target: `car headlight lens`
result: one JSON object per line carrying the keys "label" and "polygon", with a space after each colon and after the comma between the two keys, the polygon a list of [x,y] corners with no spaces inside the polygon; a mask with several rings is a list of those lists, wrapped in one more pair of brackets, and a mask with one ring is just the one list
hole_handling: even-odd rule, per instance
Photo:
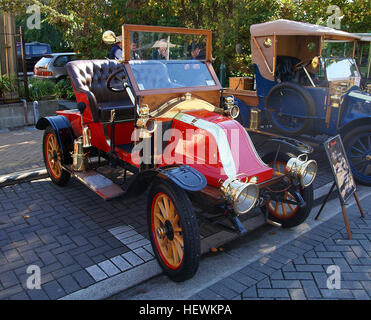
{"label": "car headlight lens", "polygon": [[222,185],[221,189],[224,193],[227,200],[232,203],[235,213],[239,215],[249,212],[255,205],[258,199],[259,195],[259,190],[258,186],[254,183],[250,182],[251,183],[243,182],[237,177],[227,179]]}
{"label": "car headlight lens", "polygon": [[299,180],[300,183],[303,188],[307,187],[312,184],[316,176],[318,166],[315,160],[308,160],[307,154],[303,154],[295,158],[291,158],[287,163],[286,167],[286,171],[293,177]]}
{"label": "car headlight lens", "polygon": [[237,214],[243,214],[249,212],[254,206],[258,198],[259,194],[259,190],[256,184],[250,183],[247,184],[241,187],[233,203],[233,205],[234,209]]}

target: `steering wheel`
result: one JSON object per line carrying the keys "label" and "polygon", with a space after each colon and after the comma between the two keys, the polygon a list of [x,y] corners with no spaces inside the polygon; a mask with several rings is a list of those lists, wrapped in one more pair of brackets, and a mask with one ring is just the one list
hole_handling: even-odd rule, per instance
{"label": "steering wheel", "polygon": [[293,68],[293,71],[297,71],[302,69],[307,66],[312,62],[312,59],[310,59],[308,60],[300,61],[300,62],[296,64]]}
{"label": "steering wheel", "polygon": [[106,85],[109,90],[116,93],[125,91],[124,83],[127,82],[127,77],[125,72],[124,69],[120,69],[116,71],[107,78]]}

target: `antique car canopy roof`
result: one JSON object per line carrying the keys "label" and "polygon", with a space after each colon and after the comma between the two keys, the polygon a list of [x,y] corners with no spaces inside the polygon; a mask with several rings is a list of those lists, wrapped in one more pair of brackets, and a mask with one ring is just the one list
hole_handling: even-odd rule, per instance
{"label": "antique car canopy roof", "polygon": [[371,33],[356,33],[354,34],[361,37],[360,41],[369,42],[371,42]]}
{"label": "antique car canopy roof", "polygon": [[353,40],[362,38],[360,36],[331,28],[323,26],[300,22],[283,19],[273,21],[251,25],[250,30],[252,37],[268,36],[273,35],[292,35],[315,36],[323,36],[328,39],[349,39]]}

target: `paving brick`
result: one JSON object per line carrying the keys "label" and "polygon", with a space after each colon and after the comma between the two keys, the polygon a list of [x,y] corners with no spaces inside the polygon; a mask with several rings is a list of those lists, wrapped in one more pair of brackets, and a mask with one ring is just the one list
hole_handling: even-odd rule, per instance
{"label": "paving brick", "polygon": [[296,271],[294,264],[291,262],[289,262],[289,263],[283,266],[282,271]]}
{"label": "paving brick", "polygon": [[312,280],[313,278],[312,274],[309,272],[283,272],[284,276],[285,279],[292,280]]}
{"label": "paving brick", "polygon": [[242,299],[249,298],[257,298],[258,296],[257,290],[256,286],[253,286],[245,290],[242,294]]}
{"label": "paving brick", "polygon": [[351,247],[353,251],[357,257],[358,258],[370,258],[368,254],[366,253],[368,252],[364,250],[362,246],[356,246],[352,245]]}
{"label": "paving brick", "polygon": [[313,272],[312,274],[314,278],[318,288],[327,288],[327,280],[329,275],[328,275],[324,272]]}
{"label": "paving brick", "polygon": [[134,252],[137,255],[145,261],[148,261],[154,259],[153,254],[152,256],[149,252],[142,248],[137,248],[139,249],[135,249]]}
{"label": "paving brick", "polygon": [[265,278],[266,276],[265,274],[253,269],[248,266],[243,268],[239,271],[250,277],[256,280],[261,280]]}
{"label": "paving brick", "polygon": [[363,272],[355,272],[351,273],[343,272],[342,275],[343,279],[346,280],[366,281],[367,281],[371,280],[371,276],[369,273]]}
{"label": "paving brick", "polygon": [[28,300],[31,298],[25,293],[27,292],[23,291],[21,292],[20,292],[16,294],[9,297],[10,300]]}
{"label": "paving brick", "polygon": [[132,266],[132,265],[119,255],[110,259],[121,271],[125,271],[133,267]]}
{"label": "paving brick", "polygon": [[289,293],[292,300],[306,300],[306,297],[303,289],[289,289]]}
{"label": "paving brick", "polygon": [[55,300],[62,297],[66,295],[66,293],[57,281],[51,281],[47,283],[42,285],[42,287],[50,298],[50,299]]}
{"label": "paving brick", "polygon": [[137,248],[142,247],[151,243],[150,242],[148,239],[142,238],[144,239],[127,244],[127,247],[132,250],[137,249]]}
{"label": "paving brick", "polygon": [[273,279],[278,280],[282,280],[284,279],[283,274],[281,270],[277,270],[277,271],[271,274],[270,277],[273,281]]}
{"label": "paving brick", "polygon": [[83,288],[91,285],[96,282],[94,280],[89,273],[84,270],[79,270],[81,271],[74,272],[72,275],[74,278],[78,283]]}
{"label": "paving brick", "polygon": [[249,287],[257,283],[257,280],[250,277],[246,275],[241,272],[238,272],[231,275],[229,276],[233,279],[239,282],[248,287]]}
{"label": "paving brick", "polygon": [[80,266],[84,268],[94,264],[93,260],[84,253],[80,253],[82,254],[76,255],[73,258]]}
{"label": "paving brick", "polygon": [[108,276],[112,276],[116,274],[120,273],[120,271],[110,260],[106,260],[98,264],[98,265]]}
{"label": "paving brick", "polygon": [[299,280],[272,280],[271,283],[272,284],[272,288],[279,288],[286,289],[293,288],[295,289],[300,288],[298,289],[302,288],[301,284]]}
{"label": "paving brick", "polygon": [[81,288],[77,282],[71,275],[68,275],[57,279],[59,284],[60,284],[66,293],[69,294],[73,292],[77,291]]}
{"label": "paving brick", "polygon": [[93,265],[85,269],[93,278],[97,282],[107,278],[108,277],[102,269],[97,265]]}
{"label": "paving brick", "polygon": [[15,285],[11,287],[9,287],[5,289],[0,290],[0,300],[6,299],[18,293],[22,292],[23,288],[18,284]]}
{"label": "paving brick", "polygon": [[208,289],[203,289],[205,290],[200,291],[197,293],[202,299],[207,300],[223,300],[224,298],[223,296],[219,294],[212,290]]}
{"label": "paving brick", "polygon": [[219,295],[223,297],[225,299],[229,300],[233,298],[239,294],[235,291],[230,289],[226,286],[219,282],[214,284],[207,288],[215,292]]}
{"label": "paving brick", "polygon": [[239,294],[246,290],[247,287],[239,282],[230,277],[228,277],[218,282],[222,285],[223,285]]}
{"label": "paving brick", "polygon": [[318,259],[319,258],[343,258],[343,256],[341,252],[337,252],[336,250],[336,252],[326,251],[321,251],[317,252]]}
{"label": "paving brick", "polygon": [[260,281],[256,284],[257,288],[264,288],[269,289],[267,288],[272,288],[269,277],[268,277],[264,278],[264,279]]}
{"label": "paving brick", "polygon": [[309,264],[313,264],[313,265],[317,264],[322,265],[326,264],[331,265],[333,264],[333,260],[330,258],[306,258],[307,263]]}
{"label": "paving brick", "polygon": [[80,265],[76,264],[72,264],[72,265],[67,266],[57,270],[56,271],[52,271],[52,275],[56,278],[59,278],[78,271],[82,270],[82,268]]}
{"label": "paving brick", "polygon": [[340,299],[338,298],[347,299],[352,299],[353,297],[352,292],[351,290],[343,289],[331,289],[333,290],[327,289],[320,289],[322,296],[326,299]]}
{"label": "paving brick", "polygon": [[341,283],[341,289],[363,289],[363,287],[360,281],[354,281],[346,280],[342,280]]}
{"label": "paving brick", "polygon": [[274,298],[288,298],[290,297],[288,291],[285,289],[257,289],[258,291],[258,295],[259,297]]}
{"label": "paving brick", "polygon": [[42,288],[40,289],[26,290],[27,295],[29,296],[31,300],[50,300],[50,298],[45,292]]}
{"label": "paving brick", "polygon": [[304,264],[297,264],[299,265],[295,265],[296,271],[302,272],[300,271],[307,272],[320,272],[324,271],[324,269],[322,265],[318,265]]}
{"label": "paving brick", "polygon": [[137,255],[133,252],[130,251],[122,255],[123,258],[129,262],[132,266],[136,266],[145,262]]}
{"label": "paving brick", "polygon": [[8,288],[18,284],[18,280],[16,276],[12,270],[0,274],[0,283],[4,288]]}
{"label": "paving brick", "polygon": [[370,300],[370,296],[368,295],[367,291],[363,290],[353,290],[351,291],[355,299],[360,300]]}
{"label": "paving brick", "polygon": [[319,291],[315,282],[311,280],[303,280],[299,281],[301,282],[303,289],[307,298],[312,299],[317,299],[321,298],[321,296],[320,291]]}
{"label": "paving brick", "polygon": [[57,262],[57,260],[55,256],[49,252],[45,252],[38,254],[38,255],[44,264],[47,265]]}

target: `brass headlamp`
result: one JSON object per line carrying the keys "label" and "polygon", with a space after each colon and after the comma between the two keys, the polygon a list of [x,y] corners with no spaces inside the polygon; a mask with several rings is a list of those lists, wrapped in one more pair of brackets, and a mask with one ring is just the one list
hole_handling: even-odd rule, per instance
{"label": "brass headlamp", "polygon": [[[255,205],[258,199],[259,195],[259,189],[255,182],[258,179],[254,179],[254,182],[249,181],[245,174],[241,174],[231,178],[229,178],[223,182],[221,186],[221,190],[224,194],[226,200],[230,202],[233,206],[235,213],[239,215],[244,214],[250,211]],[[246,182],[242,182],[240,178],[243,176],[246,177]]]}
{"label": "brass headlamp", "polygon": [[298,179],[300,183],[303,188],[307,187],[312,184],[316,175],[318,166],[315,160],[308,160],[308,154],[302,154],[297,157],[290,158],[286,165],[286,171],[294,178]]}
{"label": "brass headlamp", "polygon": [[240,112],[238,106],[235,105],[235,103],[234,96],[228,96],[224,98],[225,111],[224,112],[227,116],[233,119],[237,118]]}

